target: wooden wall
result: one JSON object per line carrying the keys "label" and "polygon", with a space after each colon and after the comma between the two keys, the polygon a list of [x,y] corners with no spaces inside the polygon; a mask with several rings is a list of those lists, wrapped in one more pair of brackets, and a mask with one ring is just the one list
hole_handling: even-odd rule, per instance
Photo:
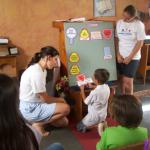
{"label": "wooden wall", "polygon": [[[36,52],[43,46],[50,45],[54,46],[58,48],[58,30],[52,27],[52,21],[59,19],[66,19],[76,17],[81,17],[83,16],[87,18],[93,18],[93,0],[0,0],[0,36],[6,36],[10,38],[13,43],[20,47],[21,51],[20,55],[18,59],[18,65],[19,69],[24,68],[27,64],[32,55]],[[117,19],[121,18],[123,9],[127,4],[132,4],[138,7],[145,6],[144,2],[149,0],[142,0],[116,0],[116,13]]]}

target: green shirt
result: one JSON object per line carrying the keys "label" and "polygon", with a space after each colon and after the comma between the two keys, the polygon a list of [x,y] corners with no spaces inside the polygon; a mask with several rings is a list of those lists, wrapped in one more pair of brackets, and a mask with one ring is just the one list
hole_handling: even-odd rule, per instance
{"label": "green shirt", "polygon": [[122,146],[136,143],[141,142],[148,138],[148,133],[146,128],[139,127],[137,128],[127,128],[120,126],[116,126],[118,127],[114,127],[106,128],[102,135],[101,140],[97,143],[96,148],[98,150],[106,150],[114,148],[122,147]]}

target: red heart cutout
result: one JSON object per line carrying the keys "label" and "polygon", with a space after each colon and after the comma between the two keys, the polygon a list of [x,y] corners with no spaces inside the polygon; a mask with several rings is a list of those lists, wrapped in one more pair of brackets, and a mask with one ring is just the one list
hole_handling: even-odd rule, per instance
{"label": "red heart cutout", "polygon": [[81,75],[76,76],[77,80],[80,81],[84,81],[86,77],[85,76],[84,74],[79,74]]}
{"label": "red heart cutout", "polygon": [[110,29],[104,29],[102,32],[103,38],[106,39],[111,39],[112,35],[112,30]]}

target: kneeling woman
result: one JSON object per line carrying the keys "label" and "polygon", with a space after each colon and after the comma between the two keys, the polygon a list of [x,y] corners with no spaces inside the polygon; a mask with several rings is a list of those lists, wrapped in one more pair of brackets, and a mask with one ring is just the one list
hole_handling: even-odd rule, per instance
{"label": "kneeling woman", "polygon": [[59,53],[58,52],[55,48],[48,46],[47,47],[43,47],[40,52],[35,54],[30,63],[28,68],[26,69],[22,75],[20,85],[20,110],[25,119],[32,123],[33,128],[34,127],[44,136],[48,135],[48,132],[44,131],[43,125],[50,123],[55,126],[58,127],[62,127],[67,125],[68,121],[66,117],[69,113],[70,110],[69,107],[62,98],[57,98],[49,96],[47,92],[46,91],[46,69],[52,69],[57,66],[57,61]]}

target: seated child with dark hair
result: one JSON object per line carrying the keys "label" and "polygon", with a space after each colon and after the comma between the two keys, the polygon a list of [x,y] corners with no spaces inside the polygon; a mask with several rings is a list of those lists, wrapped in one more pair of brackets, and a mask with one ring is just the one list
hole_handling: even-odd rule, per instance
{"label": "seated child with dark hair", "polygon": [[80,87],[82,96],[83,99],[85,104],[88,105],[88,113],[82,120],[82,121],[77,124],[77,130],[81,132],[86,132],[86,130],[105,121],[107,114],[107,109],[108,101],[110,93],[110,89],[108,85],[104,83],[106,83],[108,81],[109,77],[109,73],[107,70],[103,69],[97,69],[94,74],[93,80],[96,85],[96,88],[90,92],[89,96],[87,97],[85,96],[84,87],[85,86],[82,86]]}
{"label": "seated child with dark hair", "polygon": [[133,144],[144,141],[145,140],[148,138],[148,133],[146,128],[138,127],[140,124],[142,120],[143,115],[142,106],[139,100],[135,97],[131,95],[122,95],[120,96],[115,96],[112,101],[110,105],[110,112],[113,119],[117,121],[120,125],[116,127],[114,127],[106,128],[102,135],[101,139],[97,144],[96,146],[97,150],[104,150],[122,147],[123,146]]}

